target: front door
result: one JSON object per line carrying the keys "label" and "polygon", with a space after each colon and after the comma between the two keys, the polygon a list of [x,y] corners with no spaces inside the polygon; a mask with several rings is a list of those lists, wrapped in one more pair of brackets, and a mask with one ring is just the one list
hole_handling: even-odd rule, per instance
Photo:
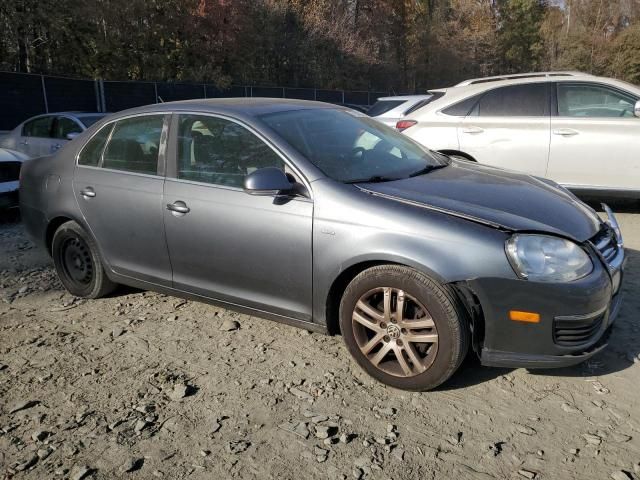
{"label": "front door", "polygon": [[637,99],[632,94],[600,84],[559,82],[557,86],[558,114],[551,119],[551,142],[548,177],[564,185],[588,188],[620,190],[625,189],[636,190],[640,189],[640,119],[634,116],[634,106]]}
{"label": "front door", "polygon": [[163,172],[164,150],[166,142],[169,114],[164,124],[164,116],[156,114],[126,118],[105,126],[87,143],[80,153],[73,183],[75,195],[84,217],[100,248],[105,260],[116,273],[165,286],[171,286],[171,269],[164,234],[162,199],[164,179]]}
{"label": "front door", "polygon": [[303,320],[311,320],[312,295],[312,223],[313,205],[310,199],[301,197],[253,196],[242,191],[244,177],[256,169],[271,166],[286,169],[285,163],[280,155],[249,129],[233,121],[213,116],[181,114],[174,119],[172,126],[174,147],[169,159],[173,171],[167,177],[163,199],[166,235],[173,271],[173,284],[175,288],[226,302]]}
{"label": "front door", "polygon": [[550,126],[548,84],[544,82],[500,87],[489,91],[482,96],[471,112],[458,127],[458,135],[460,150],[470,155],[480,163],[541,176],[546,174],[549,146],[549,136]]}

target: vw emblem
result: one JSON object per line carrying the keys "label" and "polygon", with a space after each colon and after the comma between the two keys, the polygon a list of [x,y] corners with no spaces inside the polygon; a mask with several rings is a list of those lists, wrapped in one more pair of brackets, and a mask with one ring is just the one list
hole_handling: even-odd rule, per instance
{"label": "vw emblem", "polygon": [[392,339],[398,339],[400,335],[401,332],[397,325],[391,324],[387,326],[387,332],[388,336]]}

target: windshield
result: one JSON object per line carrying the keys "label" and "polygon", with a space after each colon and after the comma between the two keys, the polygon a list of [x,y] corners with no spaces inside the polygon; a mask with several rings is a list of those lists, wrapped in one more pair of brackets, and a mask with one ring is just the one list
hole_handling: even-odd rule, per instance
{"label": "windshield", "polygon": [[347,183],[394,180],[409,177],[447,164],[445,157],[437,156],[400,133],[364,115],[337,109],[305,109],[272,113],[260,116],[261,120],[265,123],[325,174],[335,180]]}
{"label": "windshield", "polygon": [[97,114],[95,115],[84,115],[78,118],[85,127],[87,128],[103,118],[107,114]]}

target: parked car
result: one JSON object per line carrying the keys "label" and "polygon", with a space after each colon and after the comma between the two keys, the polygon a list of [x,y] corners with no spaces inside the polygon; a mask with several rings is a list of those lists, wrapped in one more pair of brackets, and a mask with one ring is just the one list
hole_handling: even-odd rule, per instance
{"label": "parked car", "polygon": [[373,118],[391,127],[395,127],[398,121],[402,120],[403,117],[421,108],[439,96],[441,94],[437,93],[436,94],[381,97],[371,107],[366,113]]}
{"label": "parked car", "polygon": [[31,158],[53,154],[67,142],[104,117],[106,113],[61,112],[36,116],[29,119],[19,125],[0,141],[0,146],[22,152]]}
{"label": "parked car", "polygon": [[27,157],[19,152],[6,149],[0,147],[0,211],[19,207],[19,201],[18,192],[19,188],[19,176],[22,163]]}
{"label": "parked car", "polygon": [[616,194],[640,199],[640,118],[640,88],[622,81],[574,72],[549,72],[467,80],[454,87],[440,91],[441,97],[407,116],[399,126],[406,135],[432,149],[459,156],[484,164],[516,170],[551,179],[577,192]]}
{"label": "parked car", "polygon": [[356,111],[321,103],[278,99],[241,98],[165,103],[119,112],[93,126],[51,158],[30,160],[22,170],[21,217],[34,240],[50,252],[62,283],[75,297],[98,298],[112,291],[118,283],[209,302],[316,331],[342,334],[350,353],[365,371],[387,385],[410,390],[430,389],[447,380],[459,366],[470,345],[485,365],[537,367],[565,366],[581,362],[603,349],[619,307],[624,251],[614,214],[607,208],[609,221],[604,223],[592,209],[551,181],[450,158],[430,151],[400,133]]}

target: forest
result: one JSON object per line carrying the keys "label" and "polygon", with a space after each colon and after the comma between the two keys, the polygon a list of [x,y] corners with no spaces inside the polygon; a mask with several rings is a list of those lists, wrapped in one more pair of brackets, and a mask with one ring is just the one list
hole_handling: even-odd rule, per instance
{"label": "forest", "polygon": [[584,71],[640,83],[640,2],[636,0],[216,0],[7,0],[0,3],[0,70],[113,80],[148,80],[210,82],[222,87],[234,84],[345,89],[379,89],[395,92],[420,92],[430,88],[446,86],[470,77],[529,71],[567,69]]}

